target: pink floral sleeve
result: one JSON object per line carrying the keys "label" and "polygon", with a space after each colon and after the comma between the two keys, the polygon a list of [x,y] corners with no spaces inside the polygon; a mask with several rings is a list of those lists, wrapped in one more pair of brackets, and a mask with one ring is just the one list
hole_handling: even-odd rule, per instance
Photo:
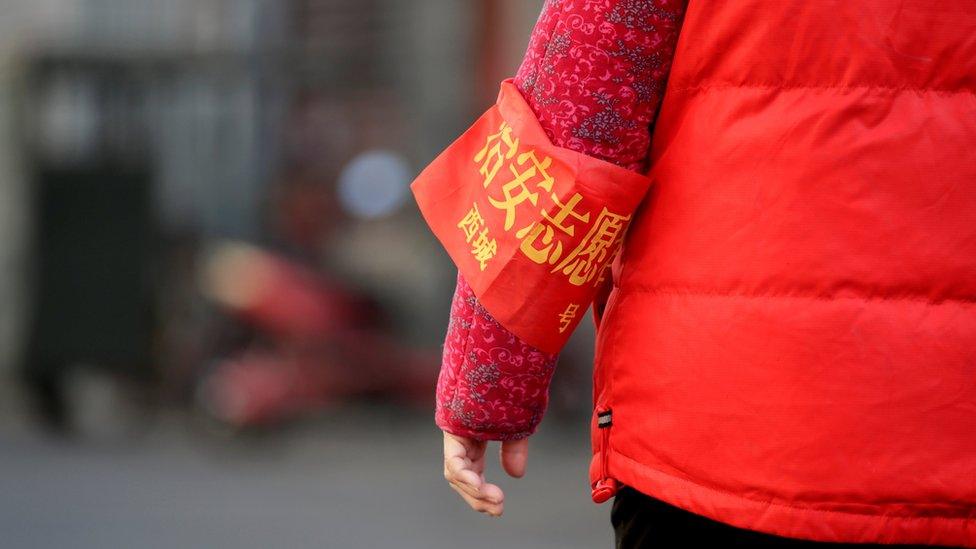
{"label": "pink floral sleeve", "polygon": [[[687,0],[547,0],[532,32],[526,53],[514,81],[553,143],[635,170],[644,170],[653,123],[662,96]],[[436,393],[435,422],[443,431],[480,440],[511,440],[533,435],[548,405],[549,387],[559,353],[546,353],[526,343],[499,324],[481,305],[470,287],[458,271]]]}

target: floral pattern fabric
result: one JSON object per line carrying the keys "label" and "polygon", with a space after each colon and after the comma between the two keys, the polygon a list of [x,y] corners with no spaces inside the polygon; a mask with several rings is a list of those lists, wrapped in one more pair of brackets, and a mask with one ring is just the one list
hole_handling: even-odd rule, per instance
{"label": "floral pattern fabric", "polygon": [[[653,123],[662,98],[687,0],[547,0],[533,29],[525,56],[513,80],[553,143],[637,171],[645,170]],[[480,440],[511,440],[533,435],[548,406],[549,388],[559,353],[545,353],[521,340],[498,323],[480,303],[462,275],[458,272],[436,391],[435,422],[443,431]]]}

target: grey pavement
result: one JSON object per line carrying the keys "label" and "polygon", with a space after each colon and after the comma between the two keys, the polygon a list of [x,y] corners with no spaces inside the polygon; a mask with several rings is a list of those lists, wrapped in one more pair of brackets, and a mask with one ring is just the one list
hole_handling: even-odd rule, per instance
{"label": "grey pavement", "polygon": [[50,439],[9,418],[0,421],[0,548],[140,548],[406,548],[611,548],[610,502],[598,506],[590,500],[586,476],[591,451],[585,419],[558,422],[548,416],[531,442],[527,474],[520,480],[505,476],[497,461],[497,443],[492,443],[486,476],[506,491],[505,515],[497,519],[472,511],[446,483],[442,475],[442,440],[429,412],[360,405],[328,412],[289,430],[255,437],[230,437],[197,429],[179,413],[167,413],[143,436],[100,436],[66,443]]}

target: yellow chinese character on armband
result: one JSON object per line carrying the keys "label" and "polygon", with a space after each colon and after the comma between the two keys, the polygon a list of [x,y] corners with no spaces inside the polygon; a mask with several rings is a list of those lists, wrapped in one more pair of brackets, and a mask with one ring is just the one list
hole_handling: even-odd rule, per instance
{"label": "yellow chinese character on armband", "polygon": [[[517,237],[521,238],[520,249],[523,253],[533,261],[540,264],[544,263],[548,260],[551,263],[557,260],[562,251],[562,243],[558,241],[553,243],[554,230],[550,226],[540,223],[534,223],[527,226],[516,233]],[[546,246],[538,249],[535,245],[538,240],[540,235],[543,235],[540,243]]]}
{"label": "yellow chinese character on armband", "polygon": [[497,252],[497,242],[495,238],[488,239],[487,234],[489,228],[485,227],[473,244],[472,252],[480,264],[480,269],[484,271],[488,260],[494,257]]}
{"label": "yellow chinese character on armband", "polygon": [[478,210],[476,202],[474,203],[470,211],[465,215],[457,225],[457,227],[461,228],[466,237],[466,241],[470,243],[480,227],[484,225],[485,221]]}
{"label": "yellow chinese character on armband", "polygon": [[[505,161],[512,158],[517,151],[520,139],[512,137],[512,127],[503,121],[499,127],[499,133],[488,135],[485,146],[473,158],[476,163],[480,163],[479,172],[484,178],[483,186],[487,188]],[[503,145],[506,147],[503,152]]]}
{"label": "yellow chinese character on armband", "polygon": [[570,236],[574,235],[574,225],[563,226],[566,218],[571,216],[584,223],[589,222],[590,212],[581,215],[575,211],[575,206],[583,199],[582,195],[574,192],[574,196],[565,204],[560,203],[558,198],[554,193],[552,196],[553,201],[559,206],[559,210],[554,217],[550,217],[547,212],[542,212],[544,217],[550,220],[556,228],[558,228],[566,234]]}
{"label": "yellow chinese character on armband", "polygon": [[564,311],[559,314],[560,325],[558,330],[560,333],[564,332],[571,322],[575,317],[579,307],[579,304],[575,303],[570,303]]}
{"label": "yellow chinese character on armband", "polygon": [[531,192],[525,182],[536,175],[536,167],[532,166],[520,172],[512,163],[508,165],[514,177],[512,180],[501,187],[504,195],[504,200],[498,200],[489,196],[489,202],[497,208],[505,210],[505,216],[504,230],[509,231],[515,222],[515,208],[527,200],[534,206],[538,201],[538,192]]}
{"label": "yellow chinese character on armband", "polygon": [[[550,216],[546,211],[542,211],[543,217],[553,225],[540,223],[528,226],[515,233],[517,237],[522,239],[520,246],[521,251],[532,260],[540,264],[547,261],[551,264],[559,260],[562,253],[562,243],[558,241],[552,242],[555,234],[553,226],[569,236],[574,236],[575,230],[574,225],[566,223],[567,218],[572,217],[584,223],[589,222],[590,212],[582,214],[575,211],[575,207],[583,198],[578,192],[564,205],[553,192],[551,196],[559,208],[555,216]],[[536,247],[536,240],[542,235],[541,243],[547,246],[543,248]]]}
{"label": "yellow chinese character on armband", "polygon": [[[488,239],[488,229],[485,225],[485,221],[479,211],[476,203],[473,203],[472,207],[456,226],[462,230],[466,238],[466,242],[473,244],[471,252],[479,262],[481,270],[485,270],[487,261],[493,257],[497,252],[497,242],[495,238]],[[473,243],[472,239],[478,236]]]}
{"label": "yellow chinese character on armband", "polygon": [[555,179],[547,172],[552,163],[552,159],[547,156],[541,161],[536,157],[535,150],[533,149],[518,155],[517,161],[520,166],[525,164],[526,160],[531,160],[534,168],[532,173],[535,174],[537,170],[542,180],[536,186],[541,187],[548,192],[552,192]]}
{"label": "yellow chinese character on armband", "polygon": [[575,249],[549,272],[560,271],[569,276],[569,281],[575,285],[582,285],[592,280],[603,266],[608,257],[608,250],[622,233],[630,216],[622,216],[608,211],[604,206],[602,211],[587,234]]}
{"label": "yellow chinese character on armband", "polygon": [[618,238],[613,252],[611,252],[607,261],[604,266],[600,269],[600,273],[593,285],[596,287],[605,280],[607,273],[610,273],[612,269],[612,262],[622,248],[623,238]]}

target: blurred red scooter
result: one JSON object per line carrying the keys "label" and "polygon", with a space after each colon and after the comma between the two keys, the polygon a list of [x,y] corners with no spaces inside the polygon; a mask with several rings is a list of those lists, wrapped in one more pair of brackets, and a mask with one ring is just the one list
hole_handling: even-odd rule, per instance
{"label": "blurred red scooter", "polygon": [[441,356],[437,350],[411,348],[396,341],[385,327],[386,318],[381,308],[372,300],[316,272],[277,255],[241,242],[218,242],[205,251],[199,281],[204,294],[234,321],[247,325],[255,335],[244,346],[213,361],[197,386],[195,400],[210,416],[234,428],[271,424],[303,415],[355,398],[374,397],[404,405],[430,407]]}

